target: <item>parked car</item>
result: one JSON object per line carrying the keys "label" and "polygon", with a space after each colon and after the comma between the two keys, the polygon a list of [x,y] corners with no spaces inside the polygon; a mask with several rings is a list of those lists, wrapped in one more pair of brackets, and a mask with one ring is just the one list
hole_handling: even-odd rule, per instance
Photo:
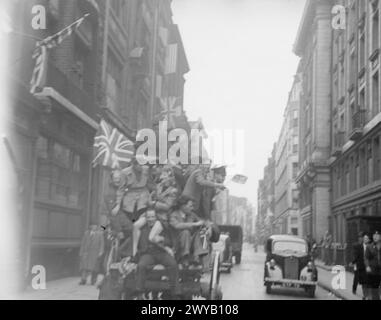
{"label": "parked car", "polygon": [[266,288],[266,292],[270,294],[273,286],[278,286],[299,288],[303,288],[309,297],[314,297],[318,278],[318,273],[313,261],[309,253],[307,241],[296,236],[284,235],[272,235],[267,239],[265,247],[266,253],[266,259],[264,267],[264,284]]}
{"label": "parked car", "polygon": [[232,252],[232,246],[230,236],[227,234],[221,234],[218,242],[212,244],[213,252],[214,253],[218,251],[220,252],[220,270],[223,271],[230,273],[233,266]]}
{"label": "parked car", "polygon": [[237,225],[218,225],[219,228],[222,234],[223,233],[229,234],[231,240],[232,246],[232,255],[234,256],[236,265],[241,263],[242,248],[243,238],[243,231],[241,226]]}

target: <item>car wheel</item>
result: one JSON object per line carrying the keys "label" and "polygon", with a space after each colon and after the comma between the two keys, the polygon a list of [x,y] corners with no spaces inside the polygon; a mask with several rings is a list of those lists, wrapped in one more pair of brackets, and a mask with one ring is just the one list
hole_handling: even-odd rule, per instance
{"label": "car wheel", "polygon": [[269,283],[264,284],[266,285],[266,292],[267,294],[271,294],[272,289],[271,288],[271,284]]}
{"label": "car wheel", "polygon": [[235,256],[235,262],[236,264],[240,264],[241,262],[241,253],[237,253]]}
{"label": "car wheel", "polygon": [[315,297],[315,287],[311,286],[313,287],[308,287],[306,290],[308,297],[313,298]]}
{"label": "car wheel", "polygon": [[231,272],[231,267],[228,267],[226,271],[229,275]]}

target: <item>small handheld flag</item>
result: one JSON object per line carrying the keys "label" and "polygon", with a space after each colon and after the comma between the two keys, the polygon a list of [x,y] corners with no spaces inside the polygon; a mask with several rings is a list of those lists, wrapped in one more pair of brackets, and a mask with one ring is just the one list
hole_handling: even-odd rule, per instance
{"label": "small handheld flag", "polygon": [[243,175],[237,174],[233,176],[232,181],[239,184],[246,184],[246,183],[248,179],[248,177]]}

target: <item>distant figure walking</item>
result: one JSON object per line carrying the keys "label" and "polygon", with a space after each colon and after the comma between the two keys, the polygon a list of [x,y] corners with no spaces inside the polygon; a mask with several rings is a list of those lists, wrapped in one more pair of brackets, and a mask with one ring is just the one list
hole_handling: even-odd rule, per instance
{"label": "distant figure walking", "polygon": [[81,278],[80,285],[85,285],[87,281],[87,277],[91,274],[91,284],[93,285],[96,283],[99,267],[100,258],[103,256],[104,250],[104,237],[103,232],[99,229],[97,225],[91,225],[89,229],[85,233],[81,243],[80,252],[80,266]]}

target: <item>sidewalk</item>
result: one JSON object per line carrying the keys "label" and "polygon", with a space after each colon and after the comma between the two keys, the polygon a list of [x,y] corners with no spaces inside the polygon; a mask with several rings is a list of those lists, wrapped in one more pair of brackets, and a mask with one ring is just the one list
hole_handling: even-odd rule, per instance
{"label": "sidewalk", "polygon": [[32,288],[28,288],[25,292],[21,293],[18,299],[23,300],[98,300],[98,291],[95,286],[88,285],[82,286],[78,284],[80,279],[76,277],[77,278],[67,278],[54,281],[47,282],[45,290],[35,290]]}
{"label": "sidewalk", "polygon": [[356,296],[352,292],[352,285],[354,276],[353,273],[346,271],[345,274],[345,289],[332,289],[332,280],[335,275],[331,271],[333,266],[326,266],[322,261],[316,260],[315,263],[318,269],[318,285],[324,289],[332,293],[339,298],[346,300],[362,300],[361,288],[360,284],[358,287]]}

